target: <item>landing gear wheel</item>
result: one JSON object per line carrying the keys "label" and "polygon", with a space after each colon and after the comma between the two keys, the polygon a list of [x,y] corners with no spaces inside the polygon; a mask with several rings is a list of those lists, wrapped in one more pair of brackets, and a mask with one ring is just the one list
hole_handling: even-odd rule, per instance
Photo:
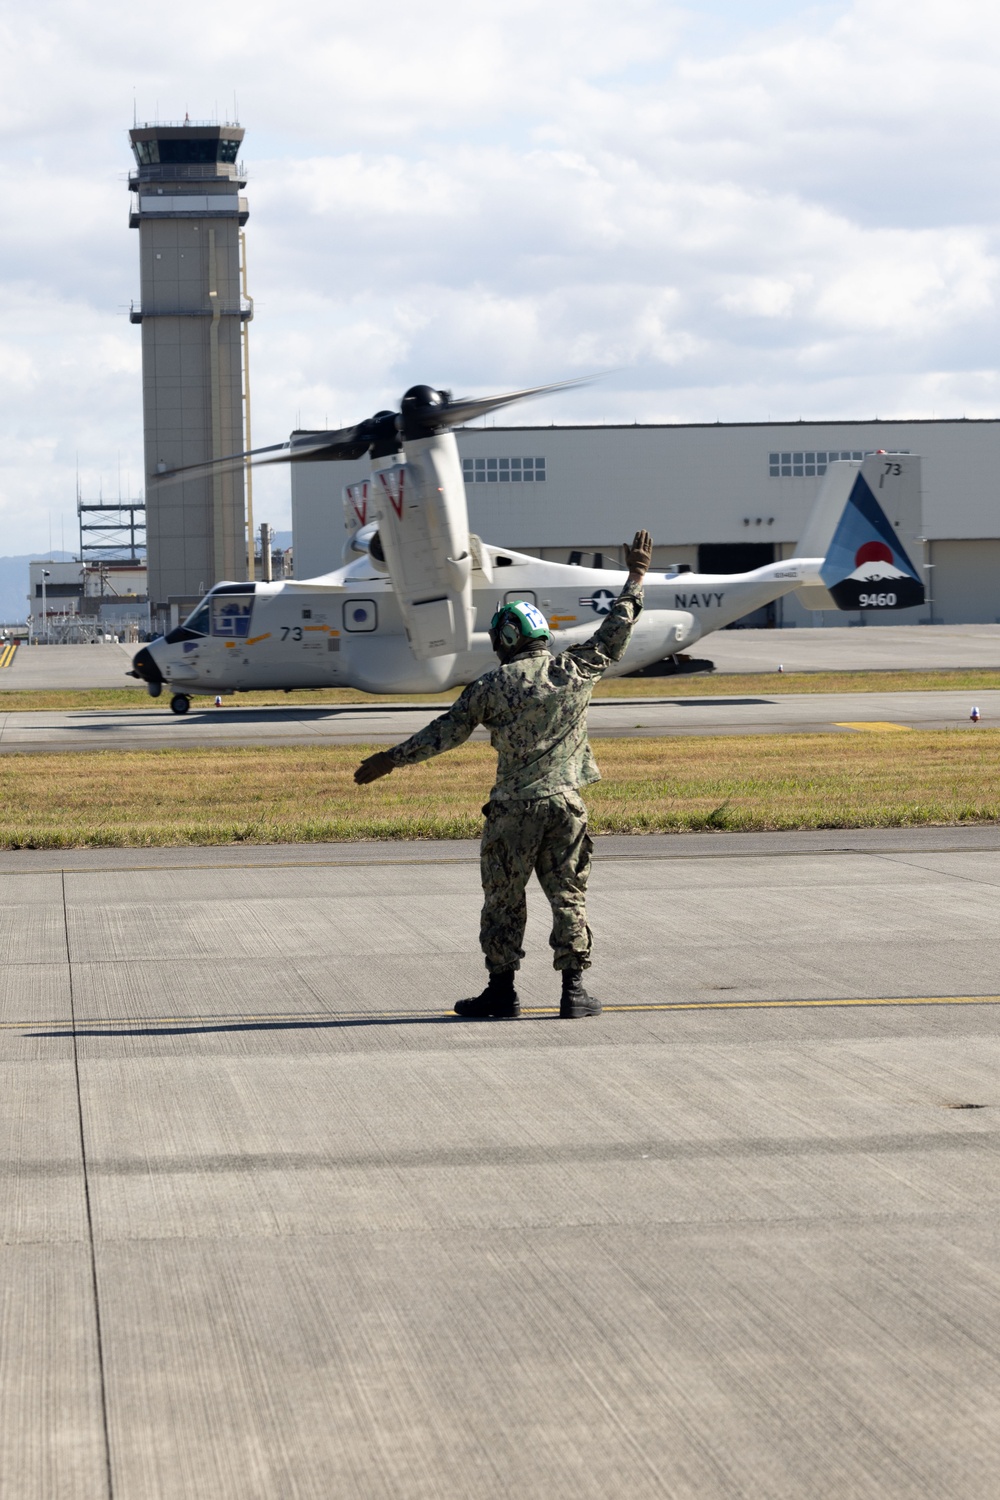
{"label": "landing gear wheel", "polygon": [[190,705],[190,699],[187,695],[178,693],[172,696],[170,704],[171,709],[174,714],[182,715],[188,712]]}

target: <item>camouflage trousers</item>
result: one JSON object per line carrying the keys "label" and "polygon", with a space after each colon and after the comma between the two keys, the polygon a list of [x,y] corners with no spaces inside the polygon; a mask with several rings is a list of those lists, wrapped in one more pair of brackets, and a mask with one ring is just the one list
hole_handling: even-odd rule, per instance
{"label": "camouflage trousers", "polygon": [[527,915],[525,890],[533,870],[552,908],[553,924],[550,939],[556,969],[589,968],[592,936],[586,920],[585,898],[593,845],[588,833],[584,803],[572,792],[537,799],[490,802],[484,810],[486,818],[481,847],[481,872],[484,895],[480,940],[490,973],[519,967]]}

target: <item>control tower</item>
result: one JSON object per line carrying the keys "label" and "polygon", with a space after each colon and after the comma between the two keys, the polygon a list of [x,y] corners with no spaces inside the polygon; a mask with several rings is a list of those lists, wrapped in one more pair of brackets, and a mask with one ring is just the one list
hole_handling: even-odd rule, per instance
{"label": "control tower", "polygon": [[[150,479],[162,470],[238,453],[244,449],[242,327],[253,307],[241,298],[241,229],[248,217],[243,166],[237,161],[245,130],[237,126],[185,122],[176,125],[148,124],[130,129],[135,165],[128,182],[133,197],[129,225],[140,230],[141,302],[131,310],[131,321],[142,325],[142,350],[145,468]],[[243,470],[160,488],[147,486],[147,532],[149,597],[153,610],[183,615],[217,580],[245,578],[247,557]]]}

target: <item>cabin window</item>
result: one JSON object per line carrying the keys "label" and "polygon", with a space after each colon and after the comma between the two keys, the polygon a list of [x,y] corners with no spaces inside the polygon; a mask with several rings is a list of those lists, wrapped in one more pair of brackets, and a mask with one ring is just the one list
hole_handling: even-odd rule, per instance
{"label": "cabin window", "polygon": [[210,614],[209,605],[205,601],[184,623],[185,629],[196,634],[206,636],[210,634]]}
{"label": "cabin window", "polygon": [[344,602],[343,609],[343,626],[346,631],[368,633],[376,630],[378,622],[377,605],[373,599],[352,599]]}
{"label": "cabin window", "polygon": [[212,635],[229,639],[244,639],[248,636],[253,602],[253,597],[225,594],[211,598],[212,620]]}

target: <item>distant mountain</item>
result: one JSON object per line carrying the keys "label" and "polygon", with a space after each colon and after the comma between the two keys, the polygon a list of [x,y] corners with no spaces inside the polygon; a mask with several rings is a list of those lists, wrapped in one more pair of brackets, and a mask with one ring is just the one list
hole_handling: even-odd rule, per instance
{"label": "distant mountain", "polygon": [[46,556],[53,561],[71,561],[75,555],[71,552],[53,551],[47,554],[37,552],[25,555],[0,557],[0,623],[11,624],[25,621],[28,611],[29,573],[29,562]]}

